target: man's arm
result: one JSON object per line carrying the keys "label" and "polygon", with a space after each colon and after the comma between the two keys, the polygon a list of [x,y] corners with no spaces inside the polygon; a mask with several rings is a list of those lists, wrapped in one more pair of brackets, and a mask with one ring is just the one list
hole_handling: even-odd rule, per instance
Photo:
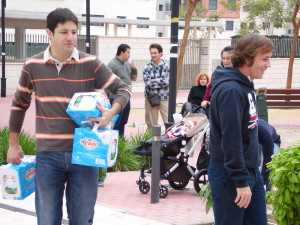
{"label": "man's arm", "polygon": [[112,73],[112,71],[105,65],[99,60],[95,61],[100,64],[99,67],[97,63],[95,66],[98,69],[94,70],[95,75],[95,84],[94,89],[103,89],[110,92],[114,95],[114,100],[113,104],[118,102],[121,106],[121,110],[125,107],[129,100],[131,96],[131,92],[129,88],[119,77]]}
{"label": "man's arm", "polygon": [[208,105],[211,99],[210,92],[212,86],[211,83],[211,81],[207,86],[204,97],[203,96],[203,100],[201,104],[201,105],[203,108],[207,108]]}
{"label": "man's arm", "polygon": [[136,81],[137,80],[137,76],[138,76],[136,67],[133,61],[130,63],[131,73],[131,81]]}
{"label": "man's arm", "polygon": [[88,119],[92,124],[93,125],[98,124],[100,129],[101,129],[105,128],[115,115],[121,111],[122,107],[120,103],[116,102],[114,102],[111,109],[107,109],[99,106],[97,104],[97,108],[101,111],[102,116],[98,118],[88,118]]}
{"label": "man's arm", "polygon": [[22,127],[27,109],[30,107],[31,99],[31,95],[34,90],[32,84],[29,79],[29,69],[24,66],[19,80],[19,84],[15,93],[15,96],[13,100],[10,112],[9,125],[9,146],[7,154],[7,161],[12,164],[20,164],[21,160],[24,156],[23,151],[19,143],[19,138]]}
{"label": "man's arm", "polygon": [[24,156],[23,150],[22,149],[19,143],[19,133],[14,132],[10,132],[9,137],[9,147],[7,153],[7,161],[12,164],[20,164],[22,159]]}

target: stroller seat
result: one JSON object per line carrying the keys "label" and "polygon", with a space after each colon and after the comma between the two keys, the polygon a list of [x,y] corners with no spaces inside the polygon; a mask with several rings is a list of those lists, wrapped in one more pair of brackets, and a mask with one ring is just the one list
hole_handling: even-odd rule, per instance
{"label": "stroller seat", "polygon": [[[161,136],[166,138],[166,133],[173,128],[178,128],[184,125],[187,121],[191,121],[196,122],[196,125],[190,129],[187,133],[182,136],[172,139],[167,143],[162,142],[161,145],[161,151],[166,154],[172,156],[176,156],[180,153],[180,149],[182,146],[182,140],[185,140],[187,144],[190,140],[191,140],[193,136],[199,133],[204,129],[208,122],[208,121],[207,117],[203,114],[195,113],[191,113],[167,129],[165,133]],[[152,149],[152,145],[141,145],[134,149],[134,154],[142,156],[151,156]]]}

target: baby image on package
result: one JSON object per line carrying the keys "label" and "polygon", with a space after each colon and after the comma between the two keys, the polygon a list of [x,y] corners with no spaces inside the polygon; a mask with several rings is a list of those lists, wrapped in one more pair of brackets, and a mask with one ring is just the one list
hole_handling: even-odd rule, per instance
{"label": "baby image on package", "polygon": [[24,155],[21,164],[17,165],[8,164],[0,166],[0,175],[2,191],[2,195],[4,199],[11,199],[20,200],[24,199],[35,191],[35,156]]}

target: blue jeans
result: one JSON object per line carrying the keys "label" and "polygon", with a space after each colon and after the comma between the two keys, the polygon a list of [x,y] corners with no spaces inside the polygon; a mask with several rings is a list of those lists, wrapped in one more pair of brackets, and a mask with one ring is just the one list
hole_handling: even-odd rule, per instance
{"label": "blue jeans", "polygon": [[226,170],[223,165],[222,161],[211,159],[209,166],[208,173],[208,177],[212,192],[213,202],[213,206],[215,221],[215,225],[267,225],[267,218],[266,207],[265,192],[264,187],[263,180],[258,168],[254,169],[249,169],[248,183],[250,188],[252,192],[252,196],[251,201],[247,209],[238,207],[234,201],[237,194],[236,190],[235,183],[232,179],[230,179]]}
{"label": "blue jeans", "polygon": [[71,162],[72,152],[37,152],[36,159],[36,192],[35,203],[38,221],[38,225],[60,225],[63,217],[62,213],[63,195],[66,188],[66,201],[68,217],[70,225],[87,225],[93,223],[94,209],[97,197],[98,187],[97,181],[98,175],[98,168],[73,164]]}

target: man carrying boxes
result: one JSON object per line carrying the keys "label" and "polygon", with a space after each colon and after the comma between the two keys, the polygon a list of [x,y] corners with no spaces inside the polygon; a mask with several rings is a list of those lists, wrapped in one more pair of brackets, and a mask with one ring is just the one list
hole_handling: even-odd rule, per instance
{"label": "man carrying boxes", "polygon": [[110,109],[97,106],[101,113],[101,117],[89,119],[93,125],[97,123],[100,128],[106,127],[113,117],[122,110],[127,103],[131,94],[127,85],[112,73],[110,69],[94,56],[79,51],[74,47],[77,39],[78,20],[75,14],[67,8],[58,8],[48,14],[46,31],[51,43],[47,49],[26,61],[22,70],[17,90],[12,104],[9,122],[9,147],[6,160],[12,164],[19,164],[23,156],[23,151],[19,144],[19,137],[26,111],[30,107],[32,94],[35,93],[36,113],[36,184],[36,191],[35,200],[38,224],[61,224],[63,197],[65,192],[69,224],[93,224],[94,210],[98,189],[97,179],[98,175],[98,167],[78,165],[71,162],[73,146],[74,132],[77,126],[67,114],[66,109],[75,92],[92,92],[96,89],[107,89],[116,96]]}

